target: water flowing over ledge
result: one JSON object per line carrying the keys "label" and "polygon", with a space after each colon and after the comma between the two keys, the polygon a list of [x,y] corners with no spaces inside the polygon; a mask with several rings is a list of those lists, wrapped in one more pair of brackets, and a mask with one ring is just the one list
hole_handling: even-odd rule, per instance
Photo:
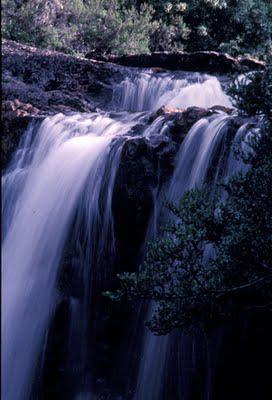
{"label": "water flowing over ledge", "polygon": [[[151,334],[129,341],[130,328],[122,330],[125,345],[117,341],[106,362],[99,359],[99,335],[106,336],[105,328],[110,318],[101,298],[101,290],[113,277],[118,264],[126,263],[134,252],[139,254],[131,262],[135,266],[141,258],[142,241],[148,230],[148,223],[158,224],[151,212],[157,209],[161,194],[168,190],[170,199],[177,199],[187,189],[204,182],[210,170],[213,179],[224,176],[232,155],[230,144],[243,123],[233,124],[234,118],[222,111],[213,112],[205,109],[218,105],[229,108],[231,104],[217,78],[207,75],[181,73],[176,76],[166,73],[158,74],[151,71],[136,72],[114,85],[112,98],[109,103],[112,110],[105,111],[59,114],[48,117],[41,123],[33,123],[26,131],[3,177],[3,203],[4,237],[2,252],[2,310],[2,333],[3,347],[2,358],[3,400],[28,400],[32,396],[39,399],[38,391],[56,383],[48,371],[50,366],[50,337],[57,333],[63,338],[63,353],[56,362],[62,371],[61,387],[63,399],[92,399],[101,394],[94,377],[101,364],[105,371],[104,386],[117,386],[113,389],[122,393],[123,398],[131,398],[136,385],[135,399],[150,399],[147,386],[152,382],[152,393],[157,393],[155,399],[159,399],[160,385],[168,386],[164,368],[169,355],[169,339],[160,339],[160,345]],[[141,228],[131,228],[140,231],[137,247],[132,233],[130,245],[137,249],[124,249],[128,243],[126,227],[132,222],[124,217],[129,208],[130,195],[136,205],[145,189],[150,195],[150,203]],[[156,111],[165,104],[175,108],[200,107],[203,118],[192,122],[189,131],[182,132],[176,120],[164,115],[157,117]],[[139,160],[143,161],[138,172],[146,186],[147,178],[146,171],[155,178],[149,188],[138,186],[138,200],[130,194],[139,182],[132,173]],[[122,374],[128,362],[124,357],[127,348],[134,349],[135,365],[131,366],[131,377]],[[57,311],[65,308],[67,330],[57,331]],[[163,158],[171,154],[172,165],[163,181],[161,174]],[[156,360],[160,378],[151,371]],[[131,327],[137,326],[137,318],[128,318]],[[142,352],[142,363],[136,362],[136,353]],[[35,383],[43,378],[42,389]],[[118,190],[126,196],[116,196]],[[121,347],[122,358],[117,359]],[[128,169],[129,161],[134,168]],[[245,124],[243,134],[248,132]],[[175,142],[173,134],[179,137]],[[181,110],[176,114],[181,118]],[[110,369],[112,376],[106,375]]]}

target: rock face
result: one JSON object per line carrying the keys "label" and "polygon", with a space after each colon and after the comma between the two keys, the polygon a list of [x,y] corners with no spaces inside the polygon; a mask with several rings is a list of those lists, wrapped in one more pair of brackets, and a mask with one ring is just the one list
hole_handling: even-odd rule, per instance
{"label": "rock face", "polygon": [[23,103],[18,99],[13,100],[7,100],[2,102],[2,125],[3,129],[2,142],[2,168],[5,168],[7,164],[10,159],[12,154],[18,146],[20,139],[24,132],[27,128],[31,121],[37,120],[38,121],[43,119],[43,117],[40,113],[40,110],[28,103]]}
{"label": "rock face", "polygon": [[[130,55],[101,57],[97,59],[104,61],[131,67],[155,68],[155,70],[161,68],[171,70],[182,70],[215,73],[227,73],[244,72],[264,68],[265,63],[248,57],[235,58],[227,54],[213,51],[200,51],[191,53],[183,52],[170,53],[168,52],[156,52],[149,54],[144,54]],[[86,54],[85,58],[93,58],[92,54]]]}
{"label": "rock face", "polygon": [[4,39],[2,45],[2,124],[4,133],[2,142],[3,158],[2,168],[6,166],[10,156],[17,146],[21,136],[32,119],[42,118],[48,115],[60,112],[67,113],[75,111],[82,112],[94,111],[99,104],[99,108],[111,98],[112,82],[122,79],[118,67],[99,62],[94,62],[56,52],[41,50]]}
{"label": "rock face", "polygon": [[103,104],[111,92],[111,84],[113,79],[118,81],[121,77],[117,68],[102,62],[94,62],[84,59],[67,55],[57,52],[37,49],[33,47],[7,40],[3,40],[2,47],[2,58],[3,62],[2,69],[3,95],[3,100],[13,100],[18,99],[23,103],[30,104],[42,113],[51,113],[75,111],[85,112],[92,111],[99,105]]}
{"label": "rock face", "polygon": [[7,114],[4,115],[7,117],[10,115],[10,117],[19,117],[39,114],[40,110],[30,104],[23,103],[18,99],[13,100],[15,101],[9,100],[2,102],[2,112]]}
{"label": "rock face", "polygon": [[[155,143],[146,138],[142,137],[129,140],[124,145],[121,156],[121,160],[115,183],[113,197],[113,212],[114,216],[117,252],[119,258],[117,262],[117,271],[135,270],[139,261],[138,257],[145,235],[148,221],[154,205],[154,194],[163,187],[168,184],[174,170],[176,155],[183,140],[190,129],[199,119],[210,116],[217,111],[215,107],[208,109],[197,107],[190,107],[185,110],[167,107],[163,107],[150,118],[150,122],[159,115],[163,115],[169,127],[168,133],[157,139]],[[233,117],[233,123],[235,132],[244,121],[237,117]],[[124,224],[124,221],[129,221],[129,224]],[[231,112],[230,108],[224,111]],[[219,111],[223,111],[218,105]]]}
{"label": "rock face", "polygon": [[2,136],[2,170],[6,167],[11,158],[11,156],[17,147],[22,136],[24,132],[25,132],[31,121],[35,121],[39,122],[44,118],[37,116],[32,116],[28,114],[17,115],[22,111],[17,109],[17,114],[10,111],[6,113],[4,118],[2,118],[2,128],[4,133]]}
{"label": "rock face", "polygon": [[2,122],[2,128],[5,133],[2,137],[2,164],[3,168],[5,168],[13,152],[17,146],[21,136],[27,127],[30,121],[28,117],[24,118],[14,118],[11,120],[5,118]]}

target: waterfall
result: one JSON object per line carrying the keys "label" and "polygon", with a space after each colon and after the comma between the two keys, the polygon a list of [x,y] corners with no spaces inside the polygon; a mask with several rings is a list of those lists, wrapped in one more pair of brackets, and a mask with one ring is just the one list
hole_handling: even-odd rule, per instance
{"label": "waterfall", "polygon": [[[125,122],[100,115],[75,115],[67,117],[60,114],[44,121],[36,134],[29,151],[33,153],[32,161],[22,160],[18,153],[24,153],[24,147],[32,139],[27,136],[33,133],[32,128],[28,133],[16,155],[4,178],[3,191],[10,197],[6,199],[7,209],[2,212],[7,214],[8,226],[2,249],[2,299],[3,303],[2,324],[2,335],[3,345],[2,360],[3,382],[3,398],[9,400],[28,399],[30,387],[42,342],[57,299],[56,281],[63,248],[76,211],[77,205],[87,180],[90,191],[88,195],[88,223],[90,228],[99,222],[99,197],[103,174],[113,138],[124,135],[136,123],[134,115],[129,120],[126,115]],[[24,175],[21,192],[17,194],[17,185],[18,175]],[[10,213],[9,201],[14,201],[12,213]],[[95,246],[90,236],[90,245]]]}
{"label": "waterfall", "polygon": [[[93,279],[105,255],[114,257],[115,245],[112,201],[115,179],[118,169],[124,144],[135,137],[144,137],[153,144],[168,131],[168,121],[162,116],[149,123],[151,112],[166,104],[182,108],[193,105],[208,107],[218,104],[229,106],[230,102],[216,78],[198,74],[156,74],[146,71],[127,78],[115,87],[111,104],[114,111],[110,113],[73,114],[69,115],[58,114],[47,118],[39,125],[31,124],[25,133],[2,179],[3,193],[2,293],[2,400],[29,400],[35,378],[41,368],[41,356],[53,315],[61,295],[58,289],[58,280],[66,246],[71,239],[79,256],[73,272],[83,283],[81,295],[77,298],[70,295],[69,302],[70,316],[66,363],[77,367],[79,382],[73,399],[92,397],[91,385],[88,381],[88,357],[85,346],[91,346],[88,338],[92,323],[89,310]],[[223,113],[200,121],[189,132],[180,150],[174,175],[169,191],[169,199],[183,194],[184,190],[202,182],[212,157],[213,150],[221,139],[229,117]],[[168,338],[154,339],[149,332],[146,336],[135,399],[151,399],[146,388],[152,382],[152,393],[159,395],[158,377],[150,373],[155,359],[162,379],[164,368],[162,363],[167,357]],[[99,272],[101,279],[108,274],[103,270]]]}
{"label": "waterfall", "polygon": [[188,133],[177,156],[177,160],[178,160],[167,195],[168,201],[177,201],[183,194],[187,190],[201,186],[204,180],[215,149],[225,132],[230,117],[225,115],[220,115],[210,120],[206,119],[202,119],[196,123]]}
{"label": "waterfall", "polygon": [[[224,114],[209,118],[201,119],[189,131],[182,144],[176,158],[177,161],[172,179],[166,195],[168,201],[176,202],[181,198],[185,191],[196,187],[200,187],[204,180],[212,159],[212,156],[221,141],[228,124],[230,117]],[[147,399],[159,399],[163,383],[164,369],[167,361],[167,357],[169,346],[173,336],[172,334],[165,337],[154,336],[151,332],[146,332],[146,336],[145,340],[142,360],[136,392],[134,400]],[[189,348],[190,344],[184,335],[179,339],[183,343],[180,350],[183,351],[182,347]],[[147,318],[150,318],[153,312],[154,306],[153,304],[149,306]],[[170,214],[163,209],[164,218],[171,218]],[[161,198],[157,202],[162,203]],[[160,203],[159,208],[163,207]]]}
{"label": "waterfall", "polygon": [[[189,387],[190,377],[190,371],[186,376],[183,361],[190,362],[193,369],[196,363],[195,344],[195,338],[187,335],[182,332],[175,332],[165,336],[156,336],[146,329],[138,378],[134,400],[150,399],[155,400],[172,398],[174,392],[174,398],[183,399],[191,398],[192,394]],[[209,168],[218,149],[223,153],[225,147],[220,147],[228,131],[228,126],[232,117],[223,113],[216,116],[201,119],[195,123],[186,136],[176,157],[175,169],[170,183],[166,193],[160,193],[156,200],[156,212],[153,216],[154,220],[151,224],[157,226],[160,221],[169,221],[172,217],[171,213],[163,208],[163,201],[166,197],[167,201],[177,203],[184,193],[188,190],[201,187],[205,181]],[[225,164],[221,180],[226,182],[233,173],[240,172],[246,172],[249,167],[235,156],[235,149],[238,144],[245,148],[247,139],[251,134],[247,124],[243,124],[237,131],[227,152]],[[174,375],[178,382],[175,389],[171,388],[170,392],[164,391],[167,372],[171,371],[171,362],[173,358],[177,358],[177,365],[181,368]],[[211,400],[210,394],[211,376],[210,365],[207,365],[207,390],[203,396],[203,400]],[[155,306],[152,302],[149,306],[146,318],[151,319]],[[218,160],[215,170],[214,175],[218,177],[218,170],[221,166]],[[220,180],[215,178],[213,186]],[[226,194],[224,191],[221,195],[225,199]],[[153,231],[149,237],[155,236]],[[210,187],[211,193],[214,187]]]}
{"label": "waterfall", "polygon": [[195,106],[208,108],[214,105],[222,105],[228,107],[232,105],[228,97],[222,90],[220,83],[217,78],[207,75],[201,75],[197,73],[183,73],[181,77],[177,78],[176,75],[167,73],[157,75],[151,72],[147,71],[133,77],[128,77],[114,88],[113,99],[114,106],[130,111],[156,110],[165,105],[180,108],[185,108],[191,106]]}

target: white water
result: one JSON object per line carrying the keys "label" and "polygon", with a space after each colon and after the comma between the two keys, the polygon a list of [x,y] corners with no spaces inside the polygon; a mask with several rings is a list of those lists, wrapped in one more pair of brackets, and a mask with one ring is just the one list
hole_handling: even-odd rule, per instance
{"label": "white water", "polygon": [[[56,292],[55,288],[58,269],[64,246],[80,195],[88,177],[91,193],[90,205],[95,211],[90,211],[90,219],[95,217],[97,210],[97,197],[99,193],[99,184],[112,138],[125,133],[135,124],[134,117],[128,122],[115,121],[105,116],[94,115],[88,116],[75,115],[70,117],[59,115],[44,121],[38,132],[31,149],[35,155],[29,166],[25,164],[25,181],[20,195],[15,203],[14,212],[8,227],[2,250],[2,331],[3,349],[2,354],[3,400],[23,400],[29,397],[33,376],[44,336],[56,301]],[[17,174],[22,174],[18,164],[13,165],[4,179],[10,198],[6,201],[14,200],[17,188],[12,185]]]}
{"label": "white water", "polygon": [[216,105],[222,105],[230,108],[231,103],[228,97],[222,90],[220,83],[217,78],[207,75],[201,75],[197,73],[186,74],[183,78],[178,79],[173,75],[165,74],[157,75],[147,71],[139,74],[132,78],[127,77],[125,80],[115,87],[113,99],[113,105],[129,111],[139,111],[148,110],[153,111],[158,109],[164,105],[180,108],[186,108],[190,106],[195,106],[207,108]]}
{"label": "white water", "polygon": [[223,114],[209,121],[208,119],[201,119],[193,126],[184,140],[177,156],[177,163],[168,192],[167,197],[169,201],[177,201],[183,195],[185,191],[196,187],[200,187],[203,183],[209,166],[212,160],[212,156],[216,147],[224,135],[227,124],[231,117]]}
{"label": "white water", "polygon": [[[165,197],[172,202],[177,202],[187,190],[202,186],[216,150],[224,137],[231,117],[223,113],[215,116],[199,120],[191,129],[186,136],[176,157],[176,164],[173,176],[166,195],[162,192],[155,201],[155,207],[156,211],[152,217],[157,221],[150,224],[157,226],[160,214],[163,220],[171,218],[170,214],[161,207]],[[169,373],[169,358],[173,357],[170,353],[170,344],[174,341],[175,333],[164,337],[156,336],[146,330],[143,346],[138,378],[134,400],[143,400],[147,399],[156,400],[164,398],[163,389],[165,382],[166,368]],[[177,107],[185,108],[193,105],[201,106],[206,108],[215,104],[229,106],[229,100],[220,87],[219,82],[215,82],[215,77],[200,83],[196,83],[181,90],[168,104]],[[176,349],[179,353],[178,357],[180,361],[185,358],[183,353],[188,353],[192,348],[192,364],[194,364],[194,341],[185,335],[181,333],[178,341],[179,345]],[[228,157],[227,167],[224,174],[225,180],[232,173],[242,169],[241,162],[237,161],[232,149]],[[176,389],[181,397],[187,396],[187,386],[181,376],[179,380],[180,387]],[[154,311],[154,304],[150,304],[146,318],[150,319]],[[246,132],[246,127],[242,127],[236,134],[236,140]],[[185,371],[176,371],[176,377],[179,372],[184,376]],[[209,389],[206,400],[210,399]],[[161,97],[166,99],[165,95]]]}
{"label": "white water", "polygon": [[[176,157],[177,162],[171,182],[166,196],[168,201],[175,202],[181,198],[185,191],[196,187],[200,187],[203,183],[215,149],[221,140],[230,117],[224,114],[212,118],[199,120],[190,130],[184,140]],[[142,360],[140,367],[137,387],[134,400],[149,399],[159,399],[163,382],[169,349],[169,345],[172,339],[170,335],[163,337],[158,337],[147,331],[144,344]],[[181,344],[181,352],[191,345],[183,334],[180,340]],[[150,305],[148,312],[147,319],[150,319],[154,311],[154,305]],[[162,208],[162,198],[158,198],[156,207]],[[161,210],[164,215],[163,219],[172,217],[168,212]],[[155,218],[158,218],[159,212],[157,212]]]}
{"label": "white water", "polygon": [[[120,113],[110,117],[105,114],[77,114],[70,116],[57,115],[46,119],[38,130],[34,126],[29,128],[3,179],[3,193],[4,237],[2,254],[2,400],[29,400],[32,385],[39,368],[38,362],[42,351],[43,343],[58,297],[56,283],[65,244],[76,213],[80,211],[89,227],[86,239],[90,253],[88,260],[103,252],[108,243],[114,247],[113,227],[111,204],[114,182],[119,163],[123,143],[129,139],[131,129],[137,124],[144,124],[149,113]],[[113,102],[117,107],[131,111],[146,111],[155,110],[165,103],[181,108],[193,105],[207,107],[217,104],[229,106],[229,100],[223,92],[217,79],[194,74],[192,79],[175,79],[171,76],[153,76],[149,73],[144,73],[131,82],[127,79],[116,89]],[[200,156],[200,147],[210,154],[213,141],[218,136],[226,116],[219,116],[213,122],[200,122],[201,129],[193,128],[185,142],[191,147],[197,131],[199,149],[193,148],[199,163],[190,169],[190,182],[196,182],[207,167],[207,156]],[[88,305],[90,271],[83,270],[85,280],[84,295],[85,308],[78,307],[77,303],[71,300],[71,323],[70,348],[77,344],[77,340],[73,340],[73,331],[79,320],[77,312],[82,315],[80,326],[82,342],[87,335],[85,311]],[[145,400],[147,393],[141,391],[149,382],[154,382],[154,391],[158,377],[153,374],[151,381],[147,371],[152,367],[154,351],[159,362],[165,358],[165,349],[160,350],[153,341],[152,348],[148,347],[148,354],[143,356],[144,363],[143,374],[147,383],[139,383],[139,393],[145,393],[135,398]],[[156,140],[156,136],[163,136],[169,127],[162,116],[141,132],[150,140]],[[100,197],[105,175],[107,176],[108,188],[103,216],[100,209]],[[113,142],[117,137],[123,138],[114,149],[114,153],[108,166]],[[79,363],[84,363],[83,347],[76,349]],[[184,188],[185,176],[181,180],[177,171],[173,178]],[[99,242],[93,242],[99,232]],[[78,393],[79,399],[86,394]],[[160,369],[162,375],[163,369],[161,364]]]}
{"label": "white water", "polygon": [[[161,192],[155,201],[155,210],[151,226],[158,226],[159,221],[169,220],[173,216],[162,206],[165,196],[169,202],[177,203],[184,193],[188,190],[201,187],[204,182],[216,150],[220,145],[225,136],[231,117],[223,113],[216,116],[201,119],[191,128],[184,140],[176,157],[176,166],[166,195]],[[180,370],[173,372],[177,381],[175,391],[182,398],[190,398],[190,388],[188,384],[190,377],[190,371],[186,372],[184,368],[188,368],[188,355],[190,364],[195,366],[195,341],[193,337],[188,336],[182,332],[175,332],[165,336],[155,336],[150,331],[146,331],[144,341],[138,378],[134,400],[150,399],[155,400],[168,398],[169,394],[162,391],[166,384],[165,377],[171,369],[171,358],[177,359]],[[247,171],[249,167],[236,157],[235,150],[237,145],[246,150],[247,137],[257,132],[251,133],[246,123],[237,130],[227,157],[227,161],[221,179],[226,182],[234,173]],[[211,365],[206,365],[207,371],[206,389],[203,394],[203,400],[211,400],[211,387],[213,376],[213,371]],[[152,315],[155,310],[155,306],[152,302],[149,307],[146,319],[151,319]],[[217,177],[220,161],[220,156],[215,171],[215,185],[217,182]],[[206,257],[211,256],[211,250],[207,249]],[[226,197],[226,192],[221,193],[222,200]],[[174,342],[175,353],[170,348]],[[154,234],[149,232],[149,240]]]}

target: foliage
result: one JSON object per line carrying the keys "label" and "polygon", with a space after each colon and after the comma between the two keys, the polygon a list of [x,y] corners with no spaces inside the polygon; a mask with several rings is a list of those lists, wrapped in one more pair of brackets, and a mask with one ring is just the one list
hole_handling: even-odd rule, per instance
{"label": "foliage", "polygon": [[57,28],[51,25],[52,16],[48,7],[42,1],[34,0],[30,2],[19,2],[12,0],[4,0],[2,4],[2,13],[3,11],[2,24],[3,36],[8,38],[27,43],[38,45],[42,47],[49,47],[51,45],[58,49],[58,37]]}
{"label": "foliage", "polygon": [[229,93],[232,98],[235,105],[239,110],[244,112],[249,115],[264,114],[271,116],[272,112],[272,66],[268,66],[264,71],[260,71],[249,74],[239,79],[239,78],[235,80],[229,89]]}
{"label": "foliage", "polygon": [[[144,262],[137,273],[123,273],[119,275],[120,287],[118,292],[106,294],[115,300],[126,298],[144,298],[154,300],[156,308],[150,321],[147,322],[148,327],[157,334],[164,334],[181,325],[186,328],[195,326],[210,327],[222,320],[230,318],[241,313],[268,309],[272,310],[272,198],[271,194],[272,182],[272,126],[271,115],[265,115],[260,133],[246,138],[247,156],[240,150],[243,161],[251,164],[248,172],[234,176],[222,188],[228,193],[224,202],[218,192],[216,198],[211,199],[208,187],[187,192],[178,205],[168,204],[174,218],[170,225],[164,229],[165,233],[162,237],[151,243]],[[262,79],[257,75],[250,81],[256,84],[255,90],[260,90],[263,80],[267,80],[270,98],[272,94],[271,85],[271,75],[266,71]],[[242,85],[236,95],[242,105],[252,113],[253,105],[247,108],[245,96],[249,93]],[[264,112],[263,106],[256,97],[254,113]]]}
{"label": "foliage", "polygon": [[[143,4],[138,11],[133,7],[121,10],[118,1],[115,0],[110,2],[98,0],[99,1],[93,2],[87,22],[83,30],[84,41],[88,47],[89,42],[94,44],[93,49],[94,53],[109,53],[114,51],[120,54],[128,53],[133,54],[141,52],[148,52],[149,44],[149,32],[152,26],[151,22],[152,9]],[[94,3],[96,3],[96,7],[94,11]]]}
{"label": "foliage", "polygon": [[188,50],[219,50],[228,52],[234,55],[249,54],[268,59],[272,51],[271,37],[272,33],[272,3],[268,0],[249,0],[245,1],[231,0],[200,0],[182,1],[148,0],[144,2],[137,0],[72,0],[68,1],[60,0],[3,0],[2,4],[3,18],[3,35],[8,38],[49,48],[72,52],[82,53],[91,51],[101,53],[132,54],[136,52]]}
{"label": "foliage", "polygon": [[8,38],[42,47],[64,51],[70,53],[84,53],[91,51],[99,54],[115,52],[119,54],[128,53],[149,52],[150,31],[152,27],[151,19],[152,15],[152,8],[144,4],[137,9],[135,7],[123,8],[120,0],[72,0],[68,2],[61,0],[27,0],[19,4],[12,0],[5,0],[2,5],[3,17],[3,35]]}
{"label": "foliage", "polygon": [[237,25],[237,30],[239,30],[239,37],[241,46],[245,52],[251,52],[253,48],[257,54],[261,52],[272,55],[272,4],[270,1],[262,0],[248,0],[246,1],[238,1],[236,12],[234,16],[234,21]]}
{"label": "foliage", "polygon": [[[272,30],[272,4],[270,0],[248,0],[244,1],[232,0],[194,0],[186,1],[174,0],[170,1],[158,0],[148,0],[147,3],[153,6],[155,11],[154,16],[155,20],[159,22],[160,30],[163,34],[162,36],[156,35],[152,42],[152,50],[163,50],[184,49],[189,51],[200,50],[219,50],[227,52],[236,56],[247,53],[263,58],[267,58],[272,52],[272,44],[271,40]],[[139,4],[140,2],[136,0],[127,0],[125,4]],[[159,40],[155,39],[159,36]]]}

